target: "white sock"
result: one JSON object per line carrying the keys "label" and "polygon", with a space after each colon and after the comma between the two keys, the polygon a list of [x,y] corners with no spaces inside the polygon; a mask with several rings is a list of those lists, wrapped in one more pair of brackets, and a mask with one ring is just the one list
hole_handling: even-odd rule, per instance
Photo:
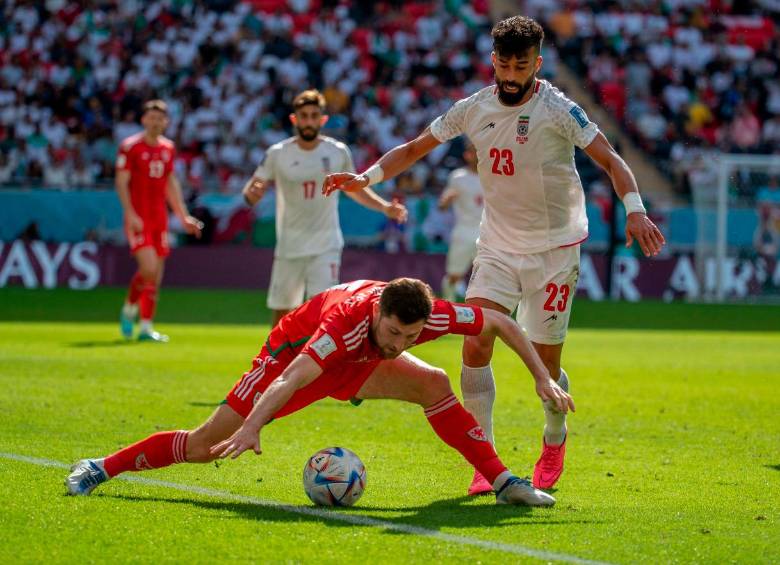
{"label": "white sock", "polygon": [[451,302],[456,300],[456,292],[455,285],[450,284],[448,275],[445,275],[442,281],[442,297],[446,300],[451,301]]}
{"label": "white sock", "polygon": [[132,304],[125,302],[122,310],[125,317],[129,318],[133,318],[137,315],[138,309],[138,304]]}
{"label": "white sock", "polygon": [[482,428],[490,442],[494,443],[492,414],[496,391],[491,365],[474,368],[462,365],[461,380],[461,388],[465,407],[475,418]]}
{"label": "white sock", "polygon": [[[561,412],[556,409],[551,401],[547,401],[543,403],[545,417],[544,438],[547,445],[559,445],[564,441],[566,434],[566,414]],[[561,367],[558,384],[564,391],[569,392],[569,379],[567,373]]]}
{"label": "white sock", "polygon": [[140,331],[143,333],[150,333],[153,331],[152,322],[151,320],[141,320],[140,323]]}

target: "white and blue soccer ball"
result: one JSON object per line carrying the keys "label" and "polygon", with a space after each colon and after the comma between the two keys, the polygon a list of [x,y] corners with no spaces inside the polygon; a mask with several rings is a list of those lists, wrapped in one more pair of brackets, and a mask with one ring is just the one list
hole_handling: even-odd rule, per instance
{"label": "white and blue soccer ball", "polygon": [[367,476],[365,466],[355,453],[347,449],[339,447],[331,447],[320,450],[310,457],[304,468],[303,476],[304,490],[314,504],[327,506],[351,506],[360,498],[365,488]]}

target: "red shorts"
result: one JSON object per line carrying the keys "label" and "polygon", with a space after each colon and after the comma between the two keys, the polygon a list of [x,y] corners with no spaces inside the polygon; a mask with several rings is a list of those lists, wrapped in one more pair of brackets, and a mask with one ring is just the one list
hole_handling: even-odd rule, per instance
{"label": "red shorts", "polygon": [[153,247],[159,257],[167,257],[170,253],[167,229],[147,228],[140,232],[132,232],[125,226],[125,232],[130,248],[131,254],[135,254],[139,249],[146,247]]}
{"label": "red shorts", "polygon": [[[295,392],[290,399],[273,417],[279,418],[297,411],[321,399],[329,397],[341,400],[352,400],[379,363],[379,361],[350,364],[341,371],[325,371],[311,383]],[[247,417],[254,406],[271,383],[283,372],[295,356],[283,354],[278,359],[271,356],[265,345],[253,361],[252,367],[234,386],[226,398],[227,404],[243,417]]]}

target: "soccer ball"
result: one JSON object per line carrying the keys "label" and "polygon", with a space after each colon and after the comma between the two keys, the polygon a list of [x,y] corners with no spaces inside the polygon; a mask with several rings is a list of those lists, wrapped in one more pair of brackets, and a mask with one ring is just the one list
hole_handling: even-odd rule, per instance
{"label": "soccer ball", "polygon": [[366,471],[362,462],[355,453],[347,449],[339,447],[321,449],[309,458],[304,468],[303,475],[304,489],[311,501],[318,505],[331,506],[351,506],[362,496],[366,483]]}

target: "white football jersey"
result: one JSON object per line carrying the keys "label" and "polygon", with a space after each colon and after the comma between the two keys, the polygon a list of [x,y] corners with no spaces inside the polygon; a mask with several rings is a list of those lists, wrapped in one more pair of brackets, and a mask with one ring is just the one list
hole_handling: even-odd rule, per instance
{"label": "white football jersey", "polygon": [[275,256],[282,258],[293,258],[317,255],[334,250],[340,250],[344,244],[338,216],[338,192],[327,197],[323,196],[321,191],[325,176],[333,172],[345,171],[355,172],[351,153],[346,145],[332,138],[320,136],[320,142],[314,150],[302,150],[296,141],[296,137],[291,137],[273,145],[268,149],[264,162],[256,169],[254,176],[260,179],[273,181],[277,190],[276,207],[276,241]]}
{"label": "white football jersey", "polygon": [[584,148],[592,142],[599,130],[587,117],[583,110],[545,80],[537,80],[532,97],[522,106],[510,107],[499,103],[496,86],[486,87],[469,97],[456,102],[448,112],[434,120],[430,126],[433,136],[441,142],[466,134],[477,149],[479,174],[485,198],[485,210],[480,229],[480,243],[499,250],[515,253],[536,253],[580,242],[587,237],[587,222],[584,193],[574,160],[574,145]]}
{"label": "white football jersey", "polygon": [[450,173],[446,189],[455,191],[456,196],[453,202],[454,219],[455,219],[454,231],[478,232],[483,210],[483,194],[478,174],[466,167],[462,167],[454,170]]}

